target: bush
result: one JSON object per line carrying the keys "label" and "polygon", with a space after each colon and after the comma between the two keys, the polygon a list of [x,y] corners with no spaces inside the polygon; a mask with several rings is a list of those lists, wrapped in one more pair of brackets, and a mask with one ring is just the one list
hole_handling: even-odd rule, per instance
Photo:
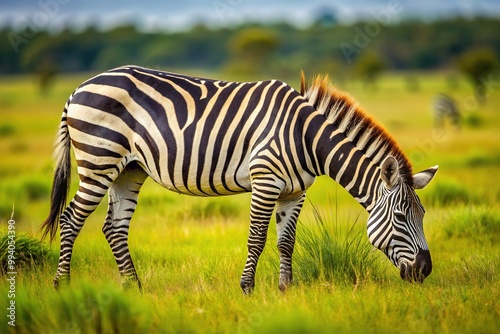
{"label": "bush", "polygon": [[476,114],[471,113],[471,114],[464,118],[465,123],[469,126],[473,128],[478,128],[482,126],[483,124],[483,122],[480,116]]}
{"label": "bush", "polygon": [[49,197],[50,193],[50,187],[46,182],[35,179],[30,179],[25,181],[22,185],[22,190],[26,196],[29,201],[35,201],[45,199]]}
{"label": "bush", "polygon": [[487,97],[485,79],[498,68],[498,59],[496,53],[492,50],[488,48],[479,48],[477,49],[473,49],[466,52],[459,58],[458,62],[459,68],[474,84],[476,96],[479,101],[483,101]]}
{"label": "bush", "polygon": [[433,185],[433,187],[431,191],[425,193],[426,202],[429,202],[436,206],[445,206],[455,204],[469,204],[477,202],[477,198],[470,193],[467,188],[460,184],[453,181],[440,181]]}
{"label": "bush", "polygon": [[486,240],[493,242],[500,234],[500,212],[491,208],[482,206],[476,207],[472,206],[462,206],[464,207],[459,207],[449,213],[445,219],[443,230],[447,238],[465,238],[469,240],[475,240],[479,242],[483,242]]}
{"label": "bush", "polygon": [[14,210],[14,214],[13,219],[19,220],[23,215],[22,210],[19,206],[19,205],[14,208],[14,201],[7,201],[2,199],[3,196],[0,196],[0,222],[1,222],[9,220],[12,215],[12,214]]}
{"label": "bush", "polygon": [[175,202],[172,198],[172,197],[167,194],[150,194],[146,193],[144,194],[140,193],[139,198],[138,206],[151,207],[156,208],[165,206],[173,204],[175,204]]}
{"label": "bush", "polygon": [[493,166],[499,166],[500,164],[500,154],[492,154],[476,153],[467,158],[466,162],[466,166],[471,167]]}
{"label": "bush", "polygon": [[[16,270],[23,268],[27,268],[42,264],[48,259],[51,253],[48,247],[43,244],[37,239],[31,237],[25,234],[18,234],[15,238],[15,245],[14,249],[15,265]],[[8,270],[8,258],[9,252],[12,248],[12,245],[9,250],[9,241],[11,241],[8,234],[5,231],[0,237],[0,262],[1,266],[0,269],[1,274],[5,274]]]}
{"label": "bush", "polygon": [[356,284],[371,277],[373,273],[377,275],[380,270],[378,255],[368,241],[365,231],[356,225],[357,218],[352,225],[343,225],[337,220],[327,220],[314,207],[314,225],[299,224],[297,240],[298,245],[296,254],[294,258],[299,278],[305,281],[310,281],[322,279],[350,284]]}
{"label": "bush", "polygon": [[13,135],[16,131],[16,129],[14,125],[10,124],[3,124],[1,125],[0,126],[0,137],[8,137]]}
{"label": "bush", "polygon": [[187,214],[194,219],[204,219],[210,217],[217,217],[228,218],[235,217],[239,215],[239,210],[235,205],[230,202],[219,199],[211,200],[205,199],[201,201],[192,205]]}

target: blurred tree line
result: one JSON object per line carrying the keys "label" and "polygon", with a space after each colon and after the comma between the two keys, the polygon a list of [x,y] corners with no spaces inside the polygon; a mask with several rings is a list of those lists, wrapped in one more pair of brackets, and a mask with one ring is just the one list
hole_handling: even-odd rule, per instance
{"label": "blurred tree line", "polygon": [[[0,75],[35,72],[40,74],[41,82],[50,82],[50,77],[60,72],[76,72],[99,71],[126,64],[133,64],[170,70],[185,68],[193,68],[244,74],[283,78],[294,75],[302,68],[308,73],[329,72],[341,79],[352,72],[371,82],[382,69],[405,70],[422,70],[463,67],[474,68],[472,59],[459,60],[479,48],[483,58],[493,58],[494,68],[500,53],[500,19],[490,18],[454,18],[428,22],[413,20],[387,25],[372,21],[343,25],[331,20],[321,20],[305,28],[298,28],[286,23],[258,24],[248,24],[226,28],[210,28],[200,24],[182,32],[145,32],[133,25],[126,25],[103,31],[91,26],[82,31],[76,31],[68,28],[58,32],[44,31],[27,31],[4,28],[0,29]],[[373,24],[379,24],[378,30],[373,28]]]}

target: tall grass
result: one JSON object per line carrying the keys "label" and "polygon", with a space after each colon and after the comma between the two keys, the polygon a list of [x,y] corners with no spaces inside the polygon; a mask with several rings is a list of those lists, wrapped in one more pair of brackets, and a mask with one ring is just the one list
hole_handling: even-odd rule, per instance
{"label": "tall grass", "polygon": [[58,293],[49,293],[42,304],[39,298],[34,298],[21,289],[16,298],[16,327],[11,327],[12,332],[33,334],[39,333],[132,333],[147,332],[151,325],[150,316],[151,312],[145,304],[141,302],[138,293],[126,293],[115,286],[97,286],[91,283],[83,282],[77,287],[63,289]]}
{"label": "tall grass", "polygon": [[476,254],[472,254],[469,256],[461,258],[457,265],[452,268],[452,274],[458,282],[463,285],[477,286],[484,285],[485,282],[492,283],[500,281],[500,274],[497,268],[500,266],[500,254],[497,253],[490,256]]}
{"label": "tall grass", "polygon": [[500,242],[500,210],[496,208],[484,206],[457,206],[453,211],[449,211],[444,218],[442,230],[447,238],[459,238],[471,240],[471,242],[475,240],[481,242]]}
{"label": "tall grass", "polygon": [[336,218],[328,218],[313,205],[314,218],[312,223],[306,224],[299,221],[297,236],[298,244],[295,261],[299,279],[306,282],[314,281],[319,279],[342,284],[357,284],[368,279],[377,277],[380,270],[379,256],[368,241],[365,230],[359,226],[357,217],[353,222],[343,222]]}
{"label": "tall grass", "polygon": [[[0,234],[0,273],[4,275],[7,271],[9,249],[14,250],[14,261],[16,270],[20,270],[45,264],[46,260],[55,256],[47,246],[36,239],[24,233],[17,234],[14,239],[10,239],[8,234],[4,232]],[[9,248],[9,241],[13,240],[15,241],[15,246]]]}

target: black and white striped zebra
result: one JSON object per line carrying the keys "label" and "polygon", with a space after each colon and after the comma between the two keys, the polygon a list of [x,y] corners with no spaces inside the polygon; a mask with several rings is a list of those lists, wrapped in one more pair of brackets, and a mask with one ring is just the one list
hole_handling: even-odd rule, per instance
{"label": "black and white striped zebra", "polygon": [[[422,227],[423,209],[414,190],[425,186],[433,177],[437,167],[412,175],[410,163],[392,138],[345,94],[330,85],[327,77],[317,77],[308,88],[302,75],[301,93],[277,80],[241,83],[196,78],[133,66],[125,66],[101,74],[83,83],[69,98],[62,115],[56,149],[57,163],[52,191],[50,214],[42,226],[45,236],[55,237],[59,220],[61,241],[59,265],[54,280],[55,287],[70,276],[70,262],[74,242],[87,217],[97,206],[105,194],[109,191],[109,207],[103,230],[113,252],[121,274],[140,283],[130,255],[127,241],[130,221],[136,206],[140,188],[148,176],[170,190],[184,194],[200,196],[215,196],[251,192],[250,230],[248,240],[248,255],[241,279],[241,287],[246,294],[253,289],[257,262],[266,242],[269,221],[275,210],[276,214],[280,268],[279,289],[284,289],[292,282],[292,255],[294,247],[296,223],[308,189],[318,175],[328,175],[341,184],[369,212],[368,233],[373,245],[385,252],[405,279],[422,281],[431,271],[431,261]],[[73,145],[80,179],[78,191],[66,208],[65,204],[69,187],[71,163],[69,151]]]}
{"label": "black and white striped zebra", "polygon": [[439,128],[443,126],[446,119],[448,119],[453,126],[459,129],[461,125],[461,116],[460,111],[454,99],[446,94],[438,93],[433,99],[432,107],[435,121],[435,126]]}

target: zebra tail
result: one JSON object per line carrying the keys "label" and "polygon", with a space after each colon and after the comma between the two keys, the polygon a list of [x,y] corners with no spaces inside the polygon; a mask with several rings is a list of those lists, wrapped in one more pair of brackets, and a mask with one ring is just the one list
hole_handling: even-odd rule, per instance
{"label": "zebra tail", "polygon": [[51,193],[51,197],[50,212],[47,218],[42,224],[40,228],[42,231],[42,242],[48,234],[49,235],[51,244],[55,236],[58,228],[60,216],[66,207],[66,203],[70,187],[71,175],[71,166],[70,143],[71,143],[67,124],[67,108],[69,104],[69,99],[64,109],[59,129],[57,136],[54,154],[56,165]]}

